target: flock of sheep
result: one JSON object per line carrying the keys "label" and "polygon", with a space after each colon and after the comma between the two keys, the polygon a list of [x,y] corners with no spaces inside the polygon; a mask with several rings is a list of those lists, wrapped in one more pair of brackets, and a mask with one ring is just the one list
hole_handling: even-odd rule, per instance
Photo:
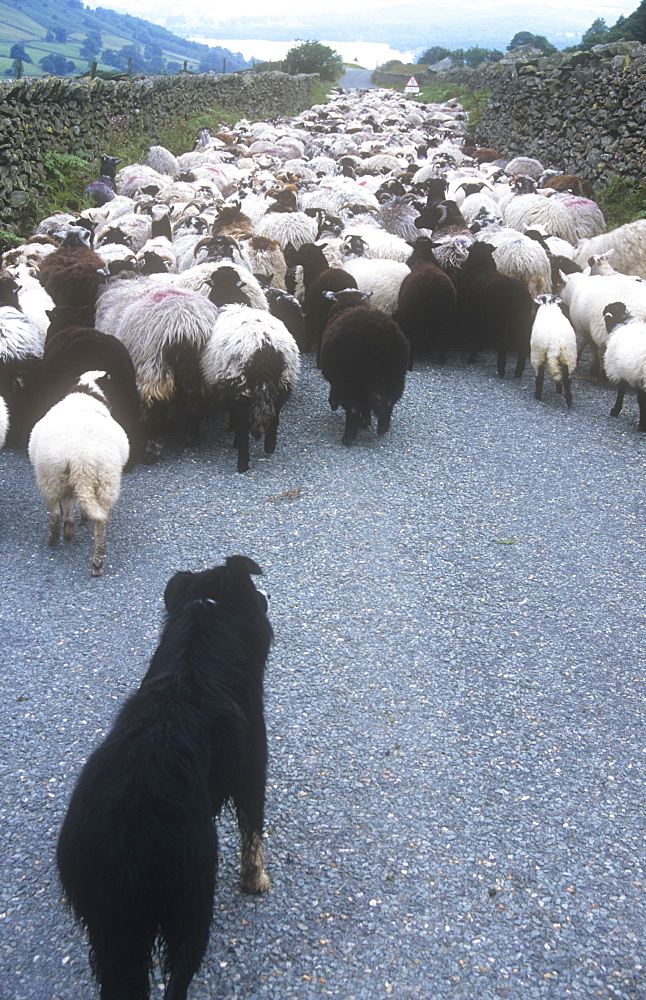
{"label": "flock of sheep", "polygon": [[528,356],[536,374],[536,398],[541,398],[545,370],[571,406],[573,373],[583,350],[589,346],[596,367],[618,386],[617,415],[627,389],[638,393],[641,431],[646,427],[646,219],[608,232],[587,180],[550,169],[531,157],[502,160],[496,151],[468,145],[464,113],[456,103],[420,105],[392,92],[376,90],[361,94],[339,94],[292,119],[239,124],[216,134],[201,129],[195,149],[176,157],[160,145],[151,147],[143,162],[121,168],[113,157],[103,156],[100,178],[86,189],[96,206],[79,213],[58,213],[42,221],[24,244],[3,253],[0,277],[0,441],[26,447],[50,515],[50,546],[73,535],[75,501],[94,527],[93,575],[102,573],[106,523],[119,491],[123,467],[159,457],[168,428],[180,426],[193,443],[205,414],[227,411],[241,473],[250,467],[249,438],[263,439],[266,454],[275,451],[281,409],[298,381],[301,353],[313,350],[330,389],[329,405],[345,409],[345,445],[376,417],[378,434],[386,432],[414,359],[425,354],[441,363],[450,351],[467,350],[471,362],[483,351],[494,351],[501,377],[510,353],[516,356],[515,375],[521,375]]}

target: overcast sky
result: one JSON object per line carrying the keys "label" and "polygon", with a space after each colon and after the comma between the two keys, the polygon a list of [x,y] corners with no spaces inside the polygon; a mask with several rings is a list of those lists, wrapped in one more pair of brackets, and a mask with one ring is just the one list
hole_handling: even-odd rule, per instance
{"label": "overcast sky", "polygon": [[[165,24],[166,16],[181,13],[190,15],[191,19],[200,14],[212,21],[226,19],[227,13],[234,17],[262,15],[272,17],[280,13],[303,12],[303,0],[273,0],[269,6],[266,0],[247,0],[239,7],[233,8],[228,5],[220,5],[211,0],[192,0],[186,9],[178,8],[177,0],[95,0],[91,0],[87,5],[91,7],[101,6],[144,18],[155,23]],[[591,23],[598,17],[603,17],[610,26],[623,14],[629,14],[639,6],[639,0],[541,0],[539,7],[544,10],[551,8],[562,10],[568,8],[576,9],[577,15],[586,23]],[[451,7],[457,16],[476,13],[480,16],[487,14],[494,18],[497,9],[503,9],[507,12],[517,9],[519,21],[531,16],[532,6],[521,0],[453,0]],[[446,0],[326,0],[325,9],[339,8],[347,12],[353,9],[361,10],[385,7],[392,9],[404,5],[414,5],[426,8],[430,17],[437,8],[446,9]],[[369,26],[364,23],[361,27],[365,36]]]}

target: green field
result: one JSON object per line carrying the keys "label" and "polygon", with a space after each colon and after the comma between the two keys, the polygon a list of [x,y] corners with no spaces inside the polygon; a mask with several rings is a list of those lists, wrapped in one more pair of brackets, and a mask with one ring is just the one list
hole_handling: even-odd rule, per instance
{"label": "green field", "polygon": [[[200,60],[208,51],[207,46],[198,46],[140,19],[115,14],[111,19],[104,17],[98,12],[81,7],[76,8],[59,0],[0,0],[0,78],[15,76],[15,64],[9,53],[14,44],[22,43],[31,62],[22,61],[22,77],[41,77],[44,72],[38,61],[47,55],[58,55],[74,62],[74,69],[67,75],[79,75],[87,72],[93,60],[79,54],[89,31],[99,31],[102,52],[107,49],[117,52],[126,47],[136,46],[142,53],[148,44],[154,46],[164,63],[187,64],[187,69],[194,72],[198,71]],[[99,72],[120,73],[119,65],[103,63],[100,53],[97,58]],[[48,33],[61,29],[67,33],[67,41],[46,41]],[[120,21],[123,16],[123,31]],[[227,57],[228,66],[232,64]]]}

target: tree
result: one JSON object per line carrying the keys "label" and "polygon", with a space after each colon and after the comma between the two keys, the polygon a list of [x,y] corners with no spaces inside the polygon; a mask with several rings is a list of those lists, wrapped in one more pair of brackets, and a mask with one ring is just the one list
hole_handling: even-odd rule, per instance
{"label": "tree", "polygon": [[531,45],[545,54],[549,54],[557,51],[556,47],[550,43],[545,36],[537,35],[527,31],[522,31],[516,33],[507,47],[507,51],[511,51],[522,46]]}
{"label": "tree", "polygon": [[92,31],[87,34],[80,48],[79,53],[80,57],[89,60],[91,60],[100,53],[102,42],[101,34],[97,31]]}
{"label": "tree", "polygon": [[419,57],[417,61],[420,64],[431,65],[447,57],[452,55],[451,49],[436,45],[424,51]]}
{"label": "tree", "polygon": [[503,57],[503,53],[498,50],[491,50],[476,46],[469,49],[464,52],[464,61],[468,66],[475,67],[486,61],[494,62],[498,61]]}
{"label": "tree", "polygon": [[50,54],[40,59],[39,64],[45,72],[55,75],[62,76],[75,71],[76,67],[74,62],[66,59],[63,55],[57,54]]}
{"label": "tree", "polygon": [[13,61],[19,59],[23,62],[28,63],[32,63],[32,59],[28,55],[22,43],[14,43],[10,50],[10,57]]}
{"label": "tree", "polygon": [[589,48],[595,45],[604,43],[607,39],[606,37],[610,29],[603,18],[597,18],[582,36],[581,45],[582,48]]}
{"label": "tree", "polygon": [[63,27],[59,26],[55,26],[53,29],[55,41],[59,43],[64,44],[67,42],[68,34],[67,30]]}
{"label": "tree", "polygon": [[341,75],[343,64],[342,58],[337,52],[315,40],[307,40],[293,47],[286,53],[285,60],[287,70],[290,74],[307,73],[318,73],[325,80],[334,81]]}

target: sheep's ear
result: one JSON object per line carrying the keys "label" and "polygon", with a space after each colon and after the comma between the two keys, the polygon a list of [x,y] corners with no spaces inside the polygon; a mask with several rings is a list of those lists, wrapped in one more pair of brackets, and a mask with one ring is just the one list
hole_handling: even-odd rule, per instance
{"label": "sheep's ear", "polygon": [[591,272],[591,268],[592,267],[588,266],[582,270],[582,273],[587,276],[589,276]]}
{"label": "sheep's ear", "polygon": [[329,290],[324,290],[322,293],[325,298],[332,302],[337,302],[338,298],[337,293]]}
{"label": "sheep's ear", "polygon": [[613,247],[607,251],[606,252],[599,255],[599,259],[602,260],[609,260],[609,258],[613,255],[615,251]]}
{"label": "sheep's ear", "polygon": [[[564,272],[559,269],[559,276],[560,280],[563,285],[567,285],[568,284],[570,279],[568,274]],[[589,274],[589,270],[588,268],[588,272]]]}

